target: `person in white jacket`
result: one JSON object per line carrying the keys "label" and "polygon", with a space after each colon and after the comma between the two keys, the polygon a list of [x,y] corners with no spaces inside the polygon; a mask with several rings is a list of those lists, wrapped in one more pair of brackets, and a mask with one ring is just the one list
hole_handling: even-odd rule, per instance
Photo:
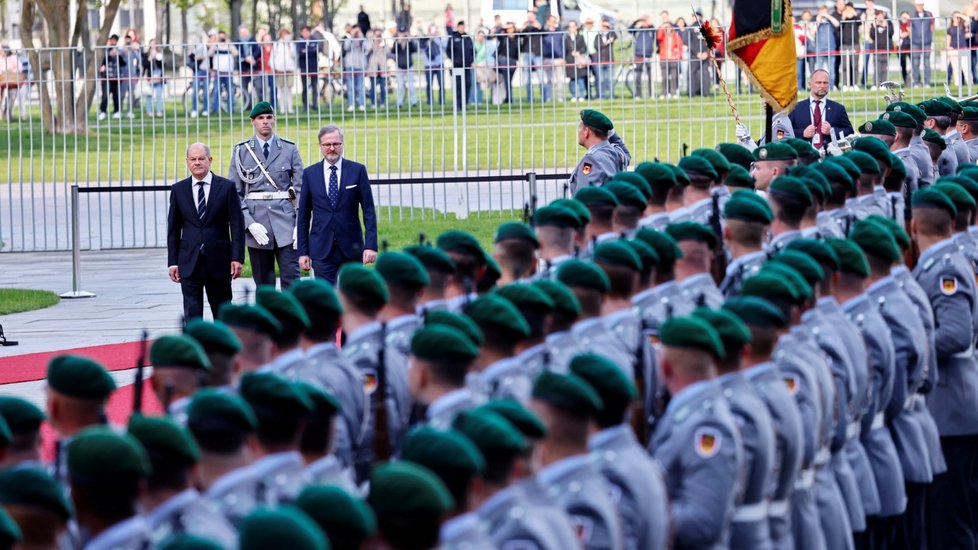
{"label": "person in white jacket", "polygon": [[272,68],[275,72],[275,81],[277,93],[279,112],[283,114],[293,114],[292,94],[297,66],[296,52],[291,32],[283,27],[278,34],[279,38],[273,46],[271,57]]}

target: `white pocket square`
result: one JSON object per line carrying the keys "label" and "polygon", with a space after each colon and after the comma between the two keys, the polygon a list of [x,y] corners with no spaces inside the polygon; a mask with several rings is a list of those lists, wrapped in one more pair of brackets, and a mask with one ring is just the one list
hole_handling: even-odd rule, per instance
{"label": "white pocket square", "polygon": [[351,189],[356,187],[357,185],[355,184],[353,185],[345,186],[346,189]]}

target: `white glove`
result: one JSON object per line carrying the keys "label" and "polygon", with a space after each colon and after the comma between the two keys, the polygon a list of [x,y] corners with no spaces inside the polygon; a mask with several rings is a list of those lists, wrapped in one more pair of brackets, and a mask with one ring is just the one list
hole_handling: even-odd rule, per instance
{"label": "white glove", "polygon": [[828,155],[833,156],[839,156],[843,155],[843,152],[839,146],[835,143],[830,143],[827,147],[826,151]]}
{"label": "white glove", "polygon": [[735,134],[739,141],[745,138],[750,138],[750,132],[748,127],[745,124],[737,122],[736,127]]}
{"label": "white glove", "polygon": [[293,249],[296,250],[297,248],[297,226],[295,226],[293,232]]}
{"label": "white glove", "polygon": [[757,143],[749,136],[746,136],[738,140],[739,145],[740,144],[752,152],[758,147]]}
{"label": "white glove", "polygon": [[248,226],[248,230],[253,236],[259,245],[263,246],[269,243],[268,233],[265,227],[261,223],[254,222]]}

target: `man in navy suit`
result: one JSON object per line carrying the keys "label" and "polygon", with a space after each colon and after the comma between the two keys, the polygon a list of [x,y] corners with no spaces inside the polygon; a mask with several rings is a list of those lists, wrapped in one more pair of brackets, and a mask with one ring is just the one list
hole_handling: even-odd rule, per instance
{"label": "man in navy suit", "polygon": [[213,174],[210,170],[212,159],[209,147],[201,143],[194,143],[187,148],[186,164],[192,176],[174,184],[171,190],[167,237],[169,276],[172,281],[181,284],[185,319],[190,319],[203,316],[204,289],[215,320],[220,306],[232,299],[231,280],[240,276],[244,259],[244,224],[240,203],[234,183],[229,180]]}
{"label": "man in navy suit", "polygon": [[[297,217],[297,246],[300,268],[307,270],[312,268],[316,277],[334,284],[341,264],[352,262],[372,263],[377,257],[377,239],[376,216],[371,188],[365,166],[356,162],[343,158],[343,134],[338,126],[328,125],[320,129],[318,139],[324,160],[303,170]],[[363,213],[363,229],[360,223],[360,209]]]}
{"label": "man in navy suit", "polygon": [[832,141],[833,135],[838,137],[840,130],[843,136],[852,135],[854,131],[844,106],[826,98],[830,88],[829,73],[823,69],[819,69],[813,72],[809,80],[811,95],[809,99],[799,102],[795,108],[789,115],[795,136],[808,140],[817,149],[825,149]]}

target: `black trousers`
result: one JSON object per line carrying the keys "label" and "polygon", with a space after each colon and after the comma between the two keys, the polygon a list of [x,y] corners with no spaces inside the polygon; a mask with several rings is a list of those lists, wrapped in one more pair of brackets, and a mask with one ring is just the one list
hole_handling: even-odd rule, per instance
{"label": "black trousers", "polygon": [[905,513],[896,519],[890,546],[894,550],[924,550],[928,549],[926,531],[928,523],[927,504],[927,495],[931,484],[925,484],[906,482],[905,488],[908,501]]}
{"label": "black trousers", "polygon": [[102,113],[106,112],[109,95],[112,97],[113,113],[119,112],[120,102],[120,84],[118,79],[103,79],[101,82],[101,90],[99,108],[99,112]]}
{"label": "black trousers", "polygon": [[457,110],[461,111],[464,105],[468,103],[470,96],[473,80],[472,71],[471,67],[465,67],[461,69],[462,75],[453,77],[453,92],[455,96],[455,103]]}
{"label": "black trousers", "polygon": [[351,257],[345,256],[335,239],[330,252],[324,260],[312,260],[313,271],[316,278],[324,280],[335,286],[336,285],[338,272],[341,266],[346,263],[358,263],[362,262],[362,257]]}
{"label": "black trousers", "polygon": [[302,87],[302,105],[303,109],[307,109],[309,105],[308,96],[311,96],[311,101],[312,109],[318,109],[318,82],[319,78],[317,73],[314,72],[310,73],[301,73]]}
{"label": "black trousers", "polygon": [[269,285],[274,287],[276,283],[275,264],[277,260],[281,279],[281,291],[288,290],[299,277],[299,270],[297,254],[291,243],[286,246],[268,250],[249,247],[248,251],[254,279],[256,286]]}
{"label": "black trousers", "polygon": [[948,470],[943,474],[934,477],[928,500],[929,547],[933,549],[943,549],[970,550],[976,548],[975,508],[977,504],[975,492],[976,475],[978,472],[978,436],[969,435],[965,436],[940,437],[941,444]]}
{"label": "black trousers", "polygon": [[180,284],[183,296],[184,317],[186,321],[203,316],[203,309],[204,293],[206,289],[207,299],[214,319],[217,319],[220,306],[231,301],[232,295],[229,263],[227,272],[220,277],[214,277],[207,273],[203,256],[198,261],[193,272],[187,275],[181,274]]}

